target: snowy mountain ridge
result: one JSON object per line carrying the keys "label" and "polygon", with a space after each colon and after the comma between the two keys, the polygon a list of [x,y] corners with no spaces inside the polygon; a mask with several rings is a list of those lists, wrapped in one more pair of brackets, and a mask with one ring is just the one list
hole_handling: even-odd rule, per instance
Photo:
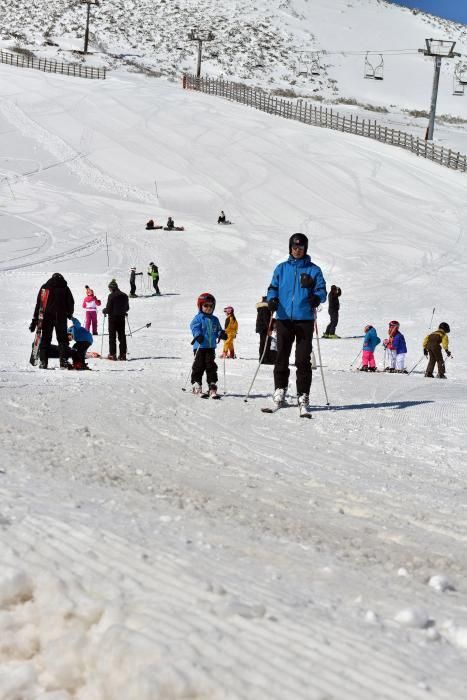
{"label": "snowy mountain ridge", "polygon": [[[212,31],[215,39],[204,44],[203,73],[271,89],[292,90],[298,95],[327,100],[349,99],[381,105],[396,105],[409,109],[428,109],[432,72],[432,61],[417,53],[425,46],[424,39],[432,37],[453,39],[467,62],[467,26],[397,6],[383,0],[313,0],[258,0],[253,4],[244,0],[205,0],[141,1],[117,0],[111,4],[105,1],[91,8],[91,49],[96,53],[88,59],[113,67],[126,63],[138,69],[173,78],[195,70],[197,42],[188,41],[188,31],[205,32]],[[3,46],[17,46],[41,55],[64,54],[70,60],[69,49],[82,50],[86,7],[81,3],[70,5],[63,0],[18,3],[0,0]],[[466,115],[466,104],[452,96],[452,78],[455,61],[444,61],[440,93],[440,112]],[[377,65],[384,58],[384,81],[363,80],[365,55],[368,50],[370,63]],[[309,65],[313,59],[319,66],[318,74],[312,75]]]}

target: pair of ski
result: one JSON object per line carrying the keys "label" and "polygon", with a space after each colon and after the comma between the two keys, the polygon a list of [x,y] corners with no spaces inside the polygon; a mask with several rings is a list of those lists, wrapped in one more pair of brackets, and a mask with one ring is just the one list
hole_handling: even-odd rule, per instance
{"label": "pair of ski", "polygon": [[[268,414],[273,414],[283,408],[287,408],[292,406],[289,404],[276,404],[272,407],[265,407],[261,408],[261,412]],[[306,418],[311,419],[312,415],[309,407],[304,405],[298,405],[299,413],[299,418]]]}
{"label": "pair of ski", "polygon": [[211,394],[207,392],[203,392],[194,395],[200,396],[198,397],[204,399],[209,399],[209,398],[217,400],[220,400],[221,398],[222,397],[218,394]]}

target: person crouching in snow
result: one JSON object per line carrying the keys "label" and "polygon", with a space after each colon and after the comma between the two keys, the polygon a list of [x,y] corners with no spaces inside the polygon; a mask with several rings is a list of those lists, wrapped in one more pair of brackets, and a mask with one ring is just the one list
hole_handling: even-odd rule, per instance
{"label": "person crouching in snow", "polygon": [[73,317],[71,318],[72,324],[68,329],[68,334],[69,340],[73,340],[74,344],[72,348],[73,369],[80,370],[84,370],[88,368],[85,362],[86,352],[93,342],[93,336],[90,331],[83,327],[77,318]]}
{"label": "person crouching in snow", "polygon": [[215,349],[218,341],[227,339],[227,335],[222,328],[218,318],[213,315],[216,301],[213,295],[209,293],[203,293],[198,297],[197,304],[199,310],[189,325],[193,336],[192,344],[195,357],[193,362],[191,376],[192,390],[194,394],[202,395],[202,378],[205,371],[209,389],[209,397],[217,398],[217,365],[215,361]]}
{"label": "person crouching in snow", "polygon": [[360,371],[367,371],[376,372],[376,366],[374,356],[374,350],[381,341],[377,335],[376,329],[371,325],[367,325],[364,329],[365,337],[364,335],[362,358],[362,366],[360,367]]}
{"label": "person crouching in snow", "polygon": [[441,348],[444,349],[448,357],[450,357],[448,334],[450,333],[450,327],[448,323],[442,321],[436,331],[426,336],[423,342],[424,355],[430,358],[425,373],[425,377],[433,378],[433,371],[436,363],[438,367],[438,378],[446,379],[445,366]]}
{"label": "person crouching in snow", "polygon": [[220,357],[224,358],[235,359],[236,357],[234,347],[234,340],[238,331],[238,322],[235,317],[234,313],[234,309],[231,305],[224,308],[224,313],[226,314],[225,327],[225,331],[227,335],[227,338],[224,342],[223,351]]}
{"label": "person crouching in snow", "polygon": [[101,305],[101,301],[96,297],[93,290],[87,285],[85,287],[86,295],[81,306],[86,310],[85,321],[85,328],[88,332],[92,328],[92,335],[98,335],[97,326],[97,307]]}
{"label": "person crouching in snow", "polygon": [[391,321],[389,325],[388,340],[384,340],[383,344],[386,348],[389,360],[389,366],[385,368],[385,371],[408,374],[406,367],[406,363],[407,347],[404,335],[399,330],[400,324],[396,321]]}

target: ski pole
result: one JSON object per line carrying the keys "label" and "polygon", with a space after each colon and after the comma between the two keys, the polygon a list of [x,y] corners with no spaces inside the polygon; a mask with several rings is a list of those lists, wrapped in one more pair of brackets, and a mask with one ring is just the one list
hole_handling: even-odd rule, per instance
{"label": "ski pole", "polygon": [[224,397],[226,394],[226,359],[224,355],[223,362],[223,389]]}
{"label": "ski pole", "polygon": [[247,402],[251,391],[264,358],[268,345],[268,335],[272,328],[273,314],[271,316],[268,328],[266,339],[264,346],[263,352],[260,359],[254,375],[252,381],[243,402]]}
{"label": "ski pole", "polygon": [[105,330],[106,316],[106,314],[104,314],[103,321],[103,328],[101,346],[101,357],[103,353],[103,347]]}
{"label": "ski pole", "polygon": [[[186,380],[184,383],[184,386],[182,387],[182,391],[186,392],[186,388],[192,372],[192,367],[190,367],[190,369],[187,375]],[[199,346],[196,351],[194,358],[193,365],[196,360],[198,353],[200,349],[200,346]]]}
{"label": "ski pole", "polygon": [[128,318],[126,315],[126,319],[128,326],[130,337],[132,337],[132,333]]}
{"label": "ski pole", "polygon": [[434,307],[432,312],[431,321],[430,319],[429,329],[431,329],[434,315],[435,311],[435,307]]}
{"label": "ski pole", "polygon": [[326,404],[329,409],[330,404],[327,392],[324,376],[323,366],[320,348],[319,336],[316,311],[315,309],[315,321],[314,323],[316,334],[317,345],[320,369],[323,385],[323,387],[326,399]]}
{"label": "ski pole", "polygon": [[425,356],[424,354],[423,354],[419,361],[418,361],[408,373],[409,376],[415,369],[423,360]]}
{"label": "ski pole", "polygon": [[143,329],[143,328],[147,328],[151,327],[152,323],[153,322],[149,322],[138,328],[133,331],[132,330],[132,335],[133,335],[137,332]]}
{"label": "ski pole", "polygon": [[352,368],[352,367],[356,361],[360,356],[362,352],[362,350],[360,350],[357,355],[354,359],[350,364],[350,368]]}

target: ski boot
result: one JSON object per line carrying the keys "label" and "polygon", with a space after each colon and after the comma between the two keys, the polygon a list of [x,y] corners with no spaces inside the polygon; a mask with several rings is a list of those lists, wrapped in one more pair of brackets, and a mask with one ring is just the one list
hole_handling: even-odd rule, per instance
{"label": "ski boot", "polygon": [[434,375],[431,373],[425,373],[424,377],[425,376],[427,378],[434,378]]}
{"label": "ski boot", "polygon": [[298,395],[298,402],[300,417],[311,417],[311,408],[309,404],[309,395],[304,393]]}
{"label": "ski boot", "polygon": [[77,370],[81,370],[85,369],[85,363],[79,360],[74,360],[72,366],[69,367],[69,369]]}
{"label": "ski boot", "polygon": [[39,368],[42,369],[48,369],[48,361],[46,360],[42,361],[40,361]]}
{"label": "ski boot", "polygon": [[59,366],[61,370],[64,370],[73,369],[73,365],[66,360],[60,360],[60,362]]}
{"label": "ski boot", "polygon": [[437,378],[442,379],[447,379],[447,376],[444,374],[439,374],[438,373]]}
{"label": "ski boot", "polygon": [[116,361],[117,359],[116,355],[112,354],[108,354],[107,358],[105,358],[112,361]]}
{"label": "ski boot", "polygon": [[217,392],[217,385],[213,383],[209,385],[209,398],[214,399],[218,399],[220,398]]}
{"label": "ski boot", "polygon": [[368,370],[370,372],[377,372],[377,367],[369,367]]}
{"label": "ski boot", "polygon": [[120,353],[119,357],[118,358],[119,361],[125,361],[127,360],[126,353]]}
{"label": "ski boot", "polygon": [[283,388],[276,388],[274,392],[273,399],[273,401],[278,407],[285,406],[285,389]]}
{"label": "ski boot", "polygon": [[369,371],[369,367],[367,366],[363,366],[359,368],[359,371],[367,372]]}
{"label": "ski boot", "polygon": [[195,395],[201,395],[202,393],[202,385],[196,382],[192,384],[192,393]]}

